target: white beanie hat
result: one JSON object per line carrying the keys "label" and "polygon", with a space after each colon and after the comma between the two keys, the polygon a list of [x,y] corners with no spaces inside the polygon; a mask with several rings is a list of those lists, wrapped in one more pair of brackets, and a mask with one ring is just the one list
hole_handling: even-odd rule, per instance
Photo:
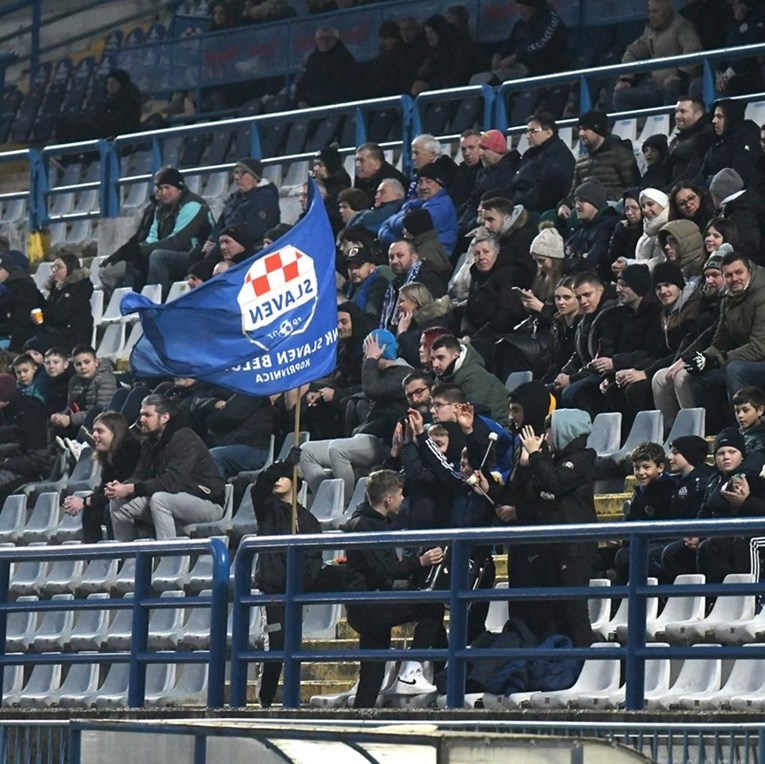
{"label": "white beanie hat", "polygon": [[549,227],[543,229],[533,240],[530,247],[530,254],[553,259],[564,259],[564,243],[561,235],[555,227]]}
{"label": "white beanie hat", "polygon": [[648,188],[642,190],[639,195],[639,203],[645,197],[653,201],[664,209],[667,209],[669,204],[669,197],[663,192],[654,188]]}

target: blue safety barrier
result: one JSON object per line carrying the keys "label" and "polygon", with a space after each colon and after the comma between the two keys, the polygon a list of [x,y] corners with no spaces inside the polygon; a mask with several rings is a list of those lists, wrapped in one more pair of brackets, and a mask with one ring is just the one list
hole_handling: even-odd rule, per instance
{"label": "blue safety barrier", "polygon": [[[300,706],[300,664],[304,661],[355,661],[361,658],[379,661],[395,660],[448,661],[447,702],[449,708],[463,708],[467,659],[476,658],[477,651],[467,647],[467,607],[470,602],[515,599],[553,600],[628,597],[629,608],[627,646],[618,648],[524,649],[481,649],[481,657],[533,658],[622,659],[626,662],[626,710],[640,710],[643,706],[645,660],[651,658],[698,658],[698,647],[646,648],[646,600],[650,597],[693,594],[763,594],[763,583],[750,584],[647,586],[647,543],[652,539],[673,539],[698,536],[757,536],[765,532],[765,518],[739,518],[726,520],[612,523],[483,529],[468,528],[434,531],[402,531],[379,534],[345,534],[340,543],[346,550],[383,547],[413,548],[448,545],[451,556],[451,588],[446,591],[387,591],[328,593],[303,593],[302,586],[303,555],[306,549],[335,549],[339,545],[337,536],[313,535],[244,538],[234,560],[234,589],[231,662],[231,706],[243,706],[246,702],[247,663],[255,661],[276,660],[284,661],[284,706]],[[522,587],[499,590],[474,590],[468,587],[468,565],[471,546],[509,545],[524,544],[595,542],[616,538],[626,539],[630,546],[629,586],[612,587]],[[310,650],[302,647],[302,606],[313,603],[402,602],[443,602],[450,607],[449,645],[447,649],[407,650]],[[284,651],[248,650],[249,607],[279,602],[285,606]],[[287,583],[284,595],[250,594],[254,555],[287,548]],[[756,648],[705,646],[704,656],[733,658],[758,657],[765,653],[765,644]]]}
{"label": "blue safety barrier", "polygon": [[[194,541],[138,541],[127,543],[0,548],[0,647],[0,694],[3,683],[3,673],[6,666],[18,665],[130,662],[128,706],[141,707],[144,703],[146,670],[148,663],[180,663],[209,662],[207,705],[212,708],[223,707],[226,657],[228,587],[230,562],[227,546],[219,539]],[[14,612],[70,610],[133,609],[131,645],[129,652],[78,653],[74,652],[9,653],[4,650],[8,614]],[[11,564],[30,561],[92,560],[116,558],[135,559],[135,587],[133,600],[115,599],[20,602],[8,599]],[[192,605],[210,606],[210,650],[190,652],[180,651],[159,653],[147,651],[149,609],[187,607]],[[151,590],[152,563],[156,557],[188,555],[189,554],[211,555],[213,565],[212,595],[208,597],[161,598],[153,596]]]}

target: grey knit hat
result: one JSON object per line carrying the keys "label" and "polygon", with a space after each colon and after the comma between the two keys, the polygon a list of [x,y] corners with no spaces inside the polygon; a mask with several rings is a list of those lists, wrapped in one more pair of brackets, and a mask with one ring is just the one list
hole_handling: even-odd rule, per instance
{"label": "grey knit hat", "polygon": [[728,197],[744,189],[744,184],[743,180],[738,172],[731,168],[724,168],[714,175],[709,186],[710,195],[721,202]]}
{"label": "grey knit hat", "polygon": [[542,230],[533,240],[530,247],[531,254],[543,257],[562,260],[564,257],[564,243],[561,235],[555,227],[549,227]]}

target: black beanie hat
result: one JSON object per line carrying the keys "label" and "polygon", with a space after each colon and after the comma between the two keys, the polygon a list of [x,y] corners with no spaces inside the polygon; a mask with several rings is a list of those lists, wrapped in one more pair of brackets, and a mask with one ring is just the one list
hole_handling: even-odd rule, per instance
{"label": "black beanie hat", "polygon": [[666,134],[655,134],[648,137],[643,143],[642,149],[644,150],[647,147],[653,148],[659,151],[662,155],[666,155],[668,151],[668,140]]}
{"label": "black beanie hat", "polygon": [[341,170],[343,163],[339,150],[338,144],[334,143],[327,146],[317,153],[316,159],[322,161],[331,175]]}
{"label": "black beanie hat", "polygon": [[184,190],[186,187],[183,177],[179,171],[179,170],[171,166],[162,167],[156,174],[155,179],[155,185],[169,185]]}
{"label": "black beanie hat", "polygon": [[664,283],[675,284],[681,291],[685,286],[685,280],[681,270],[678,265],[673,262],[663,262],[656,265],[653,271],[652,278],[653,288],[656,289],[659,284]]}
{"label": "black beanie hat", "polygon": [[619,277],[623,281],[637,294],[642,297],[649,293],[652,287],[651,280],[651,274],[647,266],[639,265],[629,265],[622,273]]}
{"label": "black beanie hat", "polygon": [[434,229],[432,218],[428,210],[421,208],[416,208],[406,213],[403,219],[403,227],[413,236],[417,236],[421,234]]}
{"label": "black beanie hat", "polygon": [[705,462],[708,452],[708,443],[703,437],[692,435],[678,437],[671,442],[670,447],[675,450],[685,458],[691,465],[695,467]]}
{"label": "black beanie hat", "polygon": [[606,113],[599,111],[592,110],[580,115],[577,125],[591,130],[604,137],[608,135],[608,117]]}
{"label": "black beanie hat", "polygon": [[262,163],[259,159],[252,157],[246,157],[236,161],[235,168],[237,167],[253,176],[254,177],[259,180],[263,177],[263,167]]}
{"label": "black beanie hat", "polygon": [[[275,461],[269,469],[269,474],[273,479],[274,485],[278,479],[285,477],[292,481],[293,475],[293,468],[291,464],[285,461]],[[302,484],[302,480],[298,474],[296,486],[294,486],[297,491],[300,491]]]}
{"label": "black beanie hat", "polygon": [[713,453],[716,454],[719,449],[725,447],[731,447],[737,449],[745,458],[746,454],[746,445],[744,436],[734,427],[727,427],[719,432],[715,439],[713,447]]}
{"label": "black beanie hat", "polygon": [[219,232],[218,237],[219,238],[225,235],[239,243],[245,250],[251,250],[257,242],[258,238],[247,224],[239,222],[240,223],[233,223],[225,227]]}
{"label": "black beanie hat", "polygon": [[427,178],[436,182],[444,188],[447,184],[444,175],[439,167],[436,163],[430,163],[425,165],[418,171],[417,178]]}

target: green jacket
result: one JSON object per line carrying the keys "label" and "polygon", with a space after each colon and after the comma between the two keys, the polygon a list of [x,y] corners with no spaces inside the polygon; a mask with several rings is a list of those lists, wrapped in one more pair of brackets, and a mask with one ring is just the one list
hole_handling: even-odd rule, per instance
{"label": "green jacket", "polygon": [[734,360],[751,361],[765,361],[765,268],[755,265],[749,285],[743,293],[736,295],[727,295],[723,298],[720,316],[711,346],[703,352],[717,356],[721,364]]}

